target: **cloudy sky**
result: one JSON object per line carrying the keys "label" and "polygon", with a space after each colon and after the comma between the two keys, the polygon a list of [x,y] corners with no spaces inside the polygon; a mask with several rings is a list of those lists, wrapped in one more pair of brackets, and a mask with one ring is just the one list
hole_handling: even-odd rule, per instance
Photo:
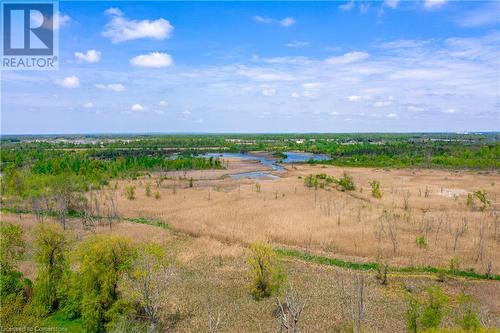
{"label": "cloudy sky", "polygon": [[60,68],[55,71],[5,71],[1,73],[1,129],[3,134],[40,133],[181,132],[304,132],[499,131],[500,125],[500,2],[431,0],[411,1],[388,0],[383,2],[263,2],[249,3],[221,2],[60,2]]}

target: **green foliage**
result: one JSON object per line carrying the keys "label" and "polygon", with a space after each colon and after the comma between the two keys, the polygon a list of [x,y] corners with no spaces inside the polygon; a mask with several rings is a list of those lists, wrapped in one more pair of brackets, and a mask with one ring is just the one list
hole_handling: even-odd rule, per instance
{"label": "green foliage", "polygon": [[248,269],[249,267],[248,273],[251,280],[250,286],[250,294],[257,300],[278,294],[281,292],[286,276],[285,272],[274,250],[269,245],[262,243],[255,243],[250,245],[250,252],[247,258]]}
{"label": "green foliage", "polygon": [[12,271],[16,266],[17,262],[21,260],[23,257],[25,249],[25,243],[23,239],[23,233],[21,227],[10,223],[0,222],[0,271],[5,272]]}
{"label": "green foliage", "polygon": [[355,186],[352,177],[345,172],[344,172],[342,177],[336,181],[336,182],[340,188],[341,191],[350,191],[355,190]]}
{"label": "green foliage", "polygon": [[478,302],[468,295],[463,294],[458,297],[459,308],[459,312],[460,316],[456,319],[456,323],[463,329],[467,331],[471,331],[475,332],[479,331],[482,327],[478,314]]}
{"label": "green foliage", "polygon": [[161,197],[161,195],[159,191],[156,191],[154,194],[154,198],[157,200],[159,200]]}
{"label": "green foliage", "polygon": [[32,284],[30,280],[24,279],[22,273],[16,270],[19,261],[23,259],[25,248],[25,243],[23,239],[23,232],[20,226],[4,222],[0,222],[0,298],[1,302],[0,311],[0,318],[1,328],[8,327],[23,326],[31,324],[37,325],[38,321],[32,313],[29,304],[32,292]]}
{"label": "green foliage", "polygon": [[374,180],[369,183],[371,187],[372,196],[375,198],[379,199],[383,196],[382,195],[380,188],[380,182],[376,180]]}
{"label": "green foliage", "polygon": [[428,244],[428,243],[427,239],[425,235],[421,235],[416,237],[416,243],[419,248],[426,248]]}
{"label": "green foliage", "polygon": [[45,223],[36,225],[33,231],[34,237],[34,260],[38,268],[37,275],[34,286],[34,303],[41,315],[47,315],[57,310],[59,305],[60,299],[57,294],[57,289],[63,280],[63,274],[67,266],[66,256],[69,244],[66,236],[61,226],[54,224]]}
{"label": "green foliage", "polygon": [[421,306],[417,298],[411,295],[408,297],[408,301],[407,308],[405,314],[405,319],[407,328],[409,332],[416,333],[418,332],[418,321],[421,309]]}
{"label": "green foliage", "polygon": [[433,328],[437,328],[440,324],[444,316],[446,311],[446,307],[448,303],[448,299],[447,295],[443,292],[441,288],[437,286],[432,286],[427,289],[427,298],[424,303],[419,318],[420,325],[425,329]]}
{"label": "green foliage", "polygon": [[77,250],[77,255],[79,267],[78,273],[82,290],[81,311],[82,322],[84,329],[88,332],[103,332],[107,321],[106,314],[112,308],[114,303],[119,299],[118,288],[118,282],[122,274],[130,270],[133,258],[135,257],[135,249],[127,239],[115,236],[95,235],[97,236],[91,236],[81,243]]}

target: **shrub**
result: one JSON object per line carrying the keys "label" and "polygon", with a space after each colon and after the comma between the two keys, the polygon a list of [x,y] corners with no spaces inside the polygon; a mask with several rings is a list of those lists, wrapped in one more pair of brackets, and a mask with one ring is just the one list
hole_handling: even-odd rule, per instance
{"label": "shrub", "polygon": [[428,243],[427,244],[427,240],[425,236],[426,235],[416,236],[416,243],[419,248],[426,248]]}
{"label": "shrub", "polygon": [[148,181],[145,185],[145,194],[148,198],[149,197],[151,196],[151,183],[149,182]]}
{"label": "shrub", "polygon": [[379,262],[377,264],[377,268],[376,279],[379,280],[382,285],[386,285],[387,283],[387,275],[389,270],[389,266],[386,262],[379,260]]}
{"label": "shrub", "polygon": [[478,308],[477,310],[478,303],[471,296],[467,295],[460,295],[458,298],[459,308],[460,314],[459,318],[456,319],[456,323],[463,329],[467,331],[472,331],[476,332],[480,330],[482,326],[478,317]]}
{"label": "shrub", "polygon": [[487,197],[486,191],[478,190],[471,193],[468,193],[466,203],[469,208],[473,209],[477,208],[475,203],[476,199],[480,202],[479,210],[482,211],[486,210],[491,204],[490,200]]}
{"label": "shrub", "polygon": [[350,176],[345,172],[344,172],[342,177],[336,181],[336,182],[340,188],[341,191],[350,191],[355,190],[355,186],[352,177]]}
{"label": "shrub", "polygon": [[132,200],[136,199],[135,198],[135,186],[131,185],[127,185],[125,188],[125,194],[127,198],[127,199]]}
{"label": "shrub", "polygon": [[417,333],[418,329],[418,320],[420,312],[421,307],[419,302],[417,298],[410,296],[408,302],[407,309],[405,313],[405,318],[406,324],[408,331],[413,333]]}
{"label": "shrub", "polygon": [[255,243],[250,245],[250,253],[247,258],[249,269],[248,273],[251,280],[250,286],[250,292],[254,299],[259,300],[270,296],[274,294],[279,294],[286,279],[286,275],[283,269],[276,253],[269,245],[261,243]]}
{"label": "shrub", "polygon": [[154,195],[154,198],[158,200],[159,199],[161,198],[161,195],[159,191],[156,191]]}
{"label": "shrub", "polygon": [[420,322],[421,326],[425,329],[433,328],[437,328],[440,324],[444,315],[446,310],[446,306],[448,302],[448,297],[444,293],[440,287],[436,286],[432,286],[427,289],[427,298],[422,309],[420,316]]}
{"label": "shrub", "polygon": [[373,197],[378,199],[382,197],[382,194],[380,188],[380,182],[376,180],[374,180],[369,183],[371,187],[372,195]]}

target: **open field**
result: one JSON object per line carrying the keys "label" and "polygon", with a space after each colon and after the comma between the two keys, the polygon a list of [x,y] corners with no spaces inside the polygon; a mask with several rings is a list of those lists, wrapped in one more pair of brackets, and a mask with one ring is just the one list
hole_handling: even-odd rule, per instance
{"label": "open field", "polygon": [[[274,332],[278,329],[274,313],[276,304],[274,298],[254,301],[247,291],[248,279],[245,261],[246,249],[238,244],[227,244],[208,237],[193,237],[152,226],[127,222],[121,222],[114,225],[111,231],[106,225],[98,226],[91,231],[84,231],[78,219],[73,219],[67,228],[77,242],[93,234],[108,234],[132,238],[137,243],[145,241],[158,243],[166,249],[178,272],[176,280],[168,288],[170,297],[167,301],[169,306],[168,316],[169,330],[173,332],[205,332],[208,319],[206,305],[208,299],[221,315],[220,332]],[[498,281],[472,280],[457,278],[449,278],[439,284],[434,275],[390,273],[388,286],[383,286],[376,280],[374,272],[358,272],[285,258],[285,266],[288,273],[288,282],[306,303],[301,322],[302,332],[334,332],[343,327],[350,320],[349,313],[343,306],[342,282],[350,291],[354,280],[361,277],[365,282],[365,316],[363,323],[366,332],[405,332],[404,315],[408,290],[420,295],[427,287],[438,283],[450,297],[455,297],[461,293],[471,295],[481,303],[480,315],[481,321],[486,327],[500,327],[499,315],[500,311]],[[32,215],[1,214],[3,221],[23,226],[29,244],[31,244],[31,233],[36,221]],[[33,249],[29,245],[27,259],[20,267],[27,277],[34,278],[36,270],[30,258]],[[445,323],[453,325],[453,317],[446,317]],[[453,300],[450,308],[457,308],[457,303]],[[78,327],[68,332],[80,332]]]}
{"label": "open field", "polygon": [[[398,145],[364,143],[350,149],[350,144],[324,142],[323,150],[314,149],[315,139],[308,141],[309,150],[274,150],[279,141],[261,141],[262,150],[248,152],[236,150],[165,153],[162,149],[91,149],[62,150],[36,143],[13,143],[2,157],[2,210],[0,230],[7,242],[2,242],[2,278],[9,282],[1,289],[8,297],[0,309],[0,318],[6,327],[29,326],[62,327],[71,332],[268,332],[279,331],[278,314],[283,321],[285,311],[277,302],[292,302],[284,308],[305,305],[299,324],[300,332],[428,332],[426,328],[482,327],[496,333],[500,325],[500,222],[498,218],[500,191],[500,173],[493,166],[496,147],[468,146],[469,154],[478,149],[474,170],[466,160],[447,155],[442,147],[435,146],[435,162],[446,161],[442,168],[434,168],[428,156],[409,152]],[[374,168],[390,158],[392,167]],[[324,151],[337,145],[343,149],[330,153]],[[443,169],[458,162],[460,169]],[[212,327],[217,317],[221,318],[217,330]],[[214,138],[202,136],[201,140],[209,142]],[[348,154],[337,160],[334,154]],[[381,155],[372,155],[375,148]]]}
{"label": "open field", "polygon": [[[376,261],[378,256],[388,260],[391,265],[447,267],[452,256],[460,258],[460,268],[484,273],[490,267],[494,273],[500,273],[499,241],[500,223],[497,211],[500,197],[500,175],[496,172],[477,172],[399,169],[348,168],[302,165],[287,166],[287,171],[278,180],[233,179],[215,176],[230,172],[248,171],[249,167],[242,167],[243,161],[230,161],[229,165],[236,165],[234,170],[171,172],[157,189],[155,177],[117,183],[120,191],[129,183],[138,187],[136,200],[129,200],[123,195],[118,195],[118,211],[124,216],[157,218],[167,222],[175,229],[192,235],[209,237],[228,243],[238,242],[246,244],[259,240],[269,241],[275,244],[296,247],[317,253],[361,261]],[[309,174],[323,173],[339,178],[345,170],[353,178],[358,190],[343,192],[332,189],[306,188],[302,179]],[[470,209],[466,204],[467,194],[475,190],[485,190],[493,208],[483,211]],[[377,179],[381,182],[382,199],[372,198],[369,182]],[[145,196],[144,188],[149,181],[161,195],[160,200]],[[427,247],[419,247],[416,242],[418,236],[425,236]],[[193,187],[188,187],[191,176],[193,180]]]}

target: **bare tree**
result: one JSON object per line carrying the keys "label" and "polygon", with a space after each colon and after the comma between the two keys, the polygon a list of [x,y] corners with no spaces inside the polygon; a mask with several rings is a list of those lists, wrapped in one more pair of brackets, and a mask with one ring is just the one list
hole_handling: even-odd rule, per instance
{"label": "bare tree", "polygon": [[162,314],[165,306],[165,302],[168,298],[168,292],[173,281],[176,275],[175,267],[167,264],[163,251],[159,245],[152,244],[145,245],[134,264],[134,269],[130,276],[129,282],[133,295],[136,295],[137,299],[144,311],[149,323],[149,333],[159,333]]}
{"label": "bare tree", "polygon": [[458,243],[459,238],[463,236],[467,230],[467,228],[468,222],[466,218],[464,218],[461,224],[456,226],[454,232],[454,240],[453,251],[455,254]]}
{"label": "bare tree", "polygon": [[216,309],[216,307],[214,303],[212,298],[208,297],[206,304],[207,313],[208,317],[208,325],[209,333],[215,333],[219,332],[219,328],[221,323],[221,314],[220,310]]}
{"label": "bare tree", "polygon": [[393,219],[392,221],[388,221],[388,234],[392,244],[393,255],[396,255],[398,246],[398,241],[397,226],[395,221]]}
{"label": "bare tree", "polygon": [[290,289],[285,292],[283,303],[278,297],[277,300],[277,317],[279,324],[279,332],[290,333],[300,333],[299,323],[301,314],[305,306],[305,302],[301,300],[297,294],[292,290],[294,289]]}
{"label": "bare tree", "polygon": [[352,322],[354,332],[359,333],[362,331],[363,322],[365,317],[365,307],[366,299],[365,280],[362,274],[355,275],[351,273],[349,278],[346,282],[342,275],[338,273],[336,280],[339,297],[342,304],[343,316]]}
{"label": "bare tree", "polygon": [[479,260],[483,261],[484,245],[484,240],[485,236],[484,229],[484,222],[482,221],[481,220],[480,225],[478,237],[478,250],[475,262],[478,262]]}

